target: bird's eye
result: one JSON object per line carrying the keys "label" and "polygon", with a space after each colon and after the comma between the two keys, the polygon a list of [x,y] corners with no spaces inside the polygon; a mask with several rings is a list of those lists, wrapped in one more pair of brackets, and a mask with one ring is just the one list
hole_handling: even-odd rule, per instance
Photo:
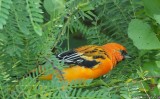
{"label": "bird's eye", "polygon": [[125,56],[127,53],[125,50],[120,50],[121,55]]}

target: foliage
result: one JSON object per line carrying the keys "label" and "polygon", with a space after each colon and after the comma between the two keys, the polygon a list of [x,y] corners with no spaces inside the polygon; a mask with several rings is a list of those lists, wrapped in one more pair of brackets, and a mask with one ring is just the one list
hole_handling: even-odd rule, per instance
{"label": "foliage", "polygon": [[[159,0],[141,0],[143,1],[137,0],[1,0],[0,7],[0,71],[1,69],[0,78],[0,98],[4,99],[25,98],[29,98],[56,99],[60,98],[64,99],[68,98],[93,99],[91,98],[104,99],[128,99],[151,98],[160,96],[160,55],[159,47],[160,43],[160,5]],[[64,81],[60,81],[55,78],[51,81],[38,81],[39,71],[45,67],[46,74],[53,72],[51,60],[59,69],[63,69],[63,64],[57,62],[53,54],[60,52],[66,49],[70,49],[71,45],[70,41],[74,42],[70,37],[78,34],[87,41],[87,44],[94,44],[101,45],[110,42],[117,42],[122,44],[127,47],[129,53],[132,59],[123,61],[109,73],[100,78],[81,83],[74,82],[68,83]],[[34,69],[35,69],[32,75],[27,73]],[[42,64],[43,68],[39,68]],[[84,39],[81,40],[82,43]]]}

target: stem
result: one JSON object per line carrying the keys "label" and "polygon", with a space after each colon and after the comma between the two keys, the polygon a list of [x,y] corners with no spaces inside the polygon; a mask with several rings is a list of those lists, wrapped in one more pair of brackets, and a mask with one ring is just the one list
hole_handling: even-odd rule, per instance
{"label": "stem", "polygon": [[66,18],[68,18],[62,29],[62,30],[59,34],[57,39],[53,45],[52,49],[55,47],[61,38],[62,35],[66,32],[66,28],[68,25],[69,23],[70,25],[70,20],[71,20],[73,15],[79,11],[77,11],[78,9],[75,10],[75,12],[74,10],[72,14],[69,14],[71,15]]}
{"label": "stem", "polygon": [[143,86],[144,91],[146,94],[148,98],[149,99],[151,99],[146,90],[142,82],[141,81],[142,88]]}
{"label": "stem", "polygon": [[68,37],[67,44],[68,47],[67,47],[69,51],[70,47],[69,41],[70,41],[69,29],[66,30],[68,30],[67,33],[68,34],[67,37]]}

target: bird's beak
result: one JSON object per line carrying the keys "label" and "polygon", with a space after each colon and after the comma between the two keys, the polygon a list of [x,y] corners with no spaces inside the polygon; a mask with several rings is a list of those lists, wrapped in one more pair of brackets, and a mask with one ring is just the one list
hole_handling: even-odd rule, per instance
{"label": "bird's beak", "polygon": [[127,59],[132,58],[130,56],[126,54],[125,56],[124,54],[124,58]]}

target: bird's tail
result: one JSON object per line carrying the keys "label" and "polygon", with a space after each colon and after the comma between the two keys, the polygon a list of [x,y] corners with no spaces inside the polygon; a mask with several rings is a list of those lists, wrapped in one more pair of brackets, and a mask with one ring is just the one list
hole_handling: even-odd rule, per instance
{"label": "bird's tail", "polygon": [[52,80],[54,76],[55,77],[58,78],[60,80],[64,80],[63,73],[62,71],[57,68],[52,68],[52,72],[48,74],[44,74],[48,72],[45,70],[43,74],[41,74],[38,78],[38,80]]}
{"label": "bird's tail", "polygon": [[53,74],[48,74],[50,75],[43,75],[39,77],[38,76],[38,80],[52,80],[53,76]]}

